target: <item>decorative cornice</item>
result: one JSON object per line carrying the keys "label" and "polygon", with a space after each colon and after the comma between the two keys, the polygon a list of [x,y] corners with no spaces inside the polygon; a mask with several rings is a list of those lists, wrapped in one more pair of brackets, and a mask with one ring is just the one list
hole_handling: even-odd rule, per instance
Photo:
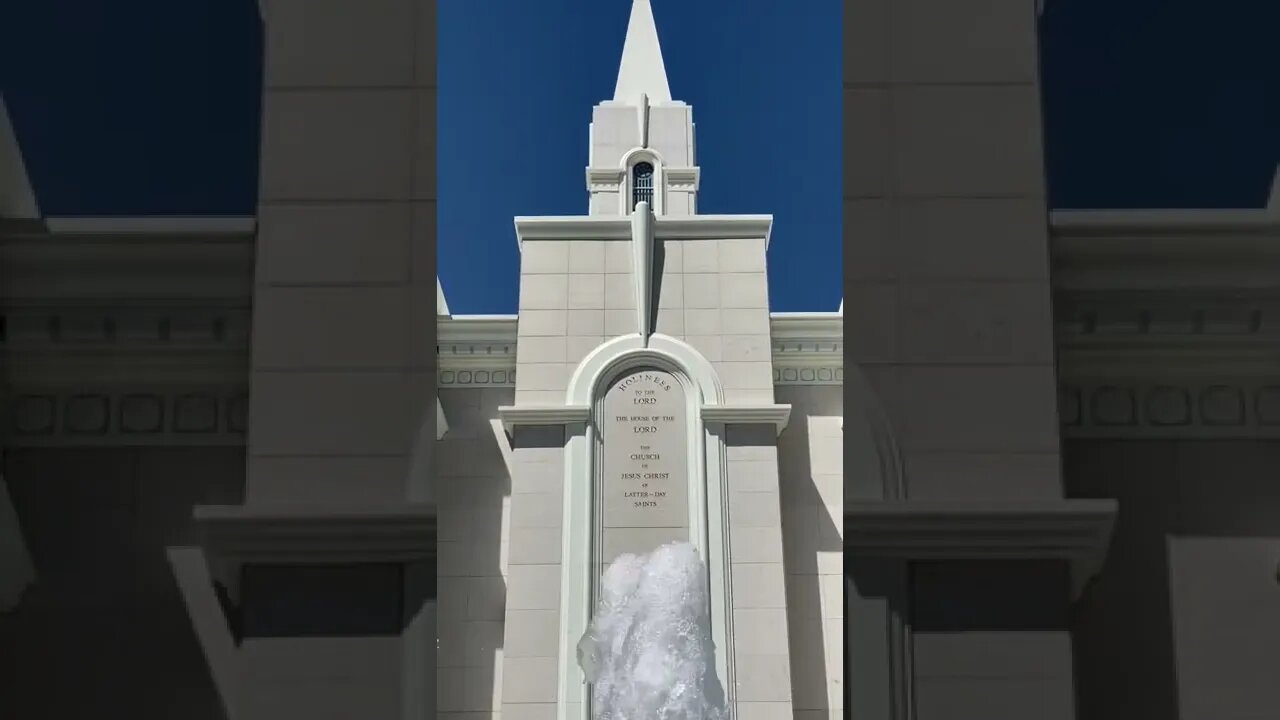
{"label": "decorative cornice", "polygon": [[774,384],[779,386],[800,385],[827,385],[842,386],[844,381],[844,369],[842,365],[822,365],[803,356],[786,358],[791,363],[786,366],[779,366],[776,355],[773,372]]}
{"label": "decorative cornice", "polygon": [[115,225],[79,219],[60,222],[51,219],[44,224],[0,227],[0,303],[54,303],[82,300],[120,302],[132,299],[181,298],[187,303],[204,300],[235,300],[247,303],[253,291],[254,245],[252,226],[241,222],[191,221],[185,232],[172,231],[162,223],[120,222]]}
{"label": "decorative cornice", "polygon": [[196,506],[194,517],[204,536],[204,545],[214,557],[232,562],[408,562],[431,559],[435,556],[436,506],[429,503],[406,503],[376,507],[273,506]]}
{"label": "decorative cornice", "polygon": [[1056,289],[1084,289],[1273,288],[1280,284],[1280,212],[1263,210],[1074,211],[1057,211],[1050,214],[1054,282]]}
{"label": "decorative cornice", "polygon": [[[656,216],[654,228],[655,237],[665,239],[763,239],[768,241],[772,225],[772,215],[694,215],[685,217]],[[536,216],[532,217],[516,217],[514,221],[518,242],[522,245],[525,240],[629,240],[631,236],[630,217],[567,216]]]}
{"label": "decorative cornice", "polygon": [[621,189],[626,177],[626,169],[622,167],[587,167],[586,172],[586,183],[589,192],[617,192]]}
{"label": "decorative cornice", "polygon": [[516,365],[517,316],[459,316],[437,319],[437,353],[440,385],[513,385]]}
{"label": "decorative cornice", "polygon": [[66,302],[59,304],[11,304],[3,307],[4,331],[0,339],[0,347],[11,353],[46,350],[60,347],[74,350],[125,349],[208,348],[247,349],[250,335],[251,308],[237,303],[212,301],[197,302],[157,299],[144,303],[127,303],[108,305],[98,302]]}
{"label": "decorative cornice", "polygon": [[838,313],[772,313],[770,325],[775,384],[843,384],[843,316]]}
{"label": "decorative cornice", "polygon": [[1065,500],[1030,502],[905,501],[845,502],[845,550],[865,556],[926,560],[1060,559],[1072,563],[1074,589],[1078,592],[1099,568],[1109,543],[1118,504],[1113,500]]}
{"label": "decorative cornice", "polygon": [[682,167],[676,168],[668,167],[663,170],[667,189],[679,191],[698,191],[700,184],[700,167]]}
{"label": "decorative cornice", "polygon": [[779,436],[786,427],[790,417],[791,404],[773,404],[769,405],[735,406],[729,405],[704,405],[701,410],[702,421],[727,424],[772,425]]}
{"label": "decorative cornice", "polygon": [[626,217],[602,216],[533,216],[527,217],[519,216],[514,219],[514,223],[518,242],[521,246],[525,240],[630,240],[630,219]]}
{"label": "decorative cornice", "polygon": [[243,216],[156,216],[134,217],[79,217],[48,217],[44,219],[44,224],[50,234],[66,236],[75,235],[95,237],[118,236],[142,236],[171,238],[180,237],[202,237],[206,239],[251,237],[256,230],[256,218]]}
{"label": "decorative cornice", "polygon": [[1280,293],[1273,290],[1128,291],[1058,292],[1055,302],[1056,329],[1060,374],[1065,379],[1095,377],[1156,374],[1180,377],[1231,375],[1248,376],[1274,376],[1280,366]]}
{"label": "decorative cornice", "polygon": [[514,361],[508,365],[487,367],[478,363],[468,369],[442,369],[438,371],[438,386],[441,390],[464,387],[514,387],[516,380],[516,371]]}
{"label": "decorative cornice", "polygon": [[[438,322],[439,379],[441,387],[472,385],[485,386],[513,386],[516,369],[517,315],[495,316],[455,316]],[[837,385],[843,383],[843,319],[838,313],[775,313],[771,316],[774,374],[775,382],[785,385],[800,384]]]}
{"label": "decorative cornice", "polygon": [[1158,339],[1132,338],[1119,340],[1092,339],[1086,342],[1071,342],[1060,345],[1058,355],[1058,375],[1064,382],[1072,382],[1094,378],[1124,378],[1134,377],[1187,379],[1191,378],[1210,379],[1218,377],[1263,378],[1280,378],[1280,347],[1270,341],[1257,339],[1206,338],[1199,341],[1185,338],[1163,341]]}
{"label": "decorative cornice", "polygon": [[1071,338],[1088,336],[1109,338],[1142,336],[1163,338],[1197,336],[1205,337],[1246,336],[1265,336],[1280,340],[1280,291],[1270,288],[1263,290],[1220,289],[1176,292],[1155,290],[1145,292],[1125,291],[1058,292],[1055,299],[1056,323],[1060,333]]}
{"label": "decorative cornice", "polygon": [[664,216],[659,218],[655,229],[656,237],[666,239],[764,239],[767,245],[771,234],[773,215],[693,215],[684,217]]}
{"label": "decorative cornice", "polygon": [[[1049,213],[1050,227],[1057,238],[1103,237],[1118,238],[1159,237],[1168,238],[1195,237],[1213,234],[1240,236],[1274,235],[1280,231],[1280,215],[1269,208],[1252,209],[1081,210],[1054,210]],[[1212,248],[1201,248],[1199,252],[1212,254]],[[1120,250],[1125,246],[1117,244],[1110,249]],[[1178,247],[1194,251],[1191,245]],[[1100,250],[1104,246],[1093,246]]]}
{"label": "decorative cornice", "polygon": [[[1275,210],[1130,213],[1053,212],[1055,308],[1059,373],[1065,388],[1134,387],[1138,417],[1131,425],[1066,425],[1067,436],[1272,436],[1269,387],[1280,383],[1280,265],[1274,261],[1280,242]],[[59,424],[32,421],[49,407],[43,400],[23,405],[24,419],[9,418],[9,426],[42,427],[21,443],[80,442],[62,429],[70,397],[107,398],[113,423],[118,423],[116,407],[125,396],[159,396],[166,423],[175,419],[176,396],[188,393],[217,395],[220,417],[227,417],[224,403],[247,384],[255,225],[249,218],[57,219],[0,221],[0,360],[14,397],[53,397]],[[440,387],[511,387],[515,373],[516,316],[442,318],[437,328]],[[843,380],[843,319],[839,313],[773,314],[771,323],[776,384],[841,384]],[[1245,396],[1246,424],[1226,426],[1196,420],[1189,425],[1151,424],[1144,419],[1145,388],[1156,385],[1187,388],[1193,402],[1204,387],[1237,386]],[[585,239],[630,238],[629,217],[609,218],[530,218],[526,224],[533,236],[554,237],[565,229]],[[657,219],[658,236],[707,236],[725,216],[700,216]],[[170,431],[140,434],[111,429],[86,442],[167,443]],[[767,217],[729,216],[728,236],[767,232]],[[216,443],[242,443],[242,435],[218,430]],[[130,413],[157,403],[131,399]],[[1089,394],[1080,400],[1081,412],[1092,413]],[[98,402],[76,403],[76,413]],[[173,442],[190,442],[195,436],[181,435]]]}
{"label": "decorative cornice", "polygon": [[[518,426],[568,425],[588,422],[591,409],[587,406],[503,406],[498,409],[498,415],[508,433]],[[707,422],[730,424],[765,424],[775,426],[779,435],[785,428],[791,412],[791,405],[737,406],[706,405],[701,408],[702,419]]]}
{"label": "decorative cornice", "polygon": [[792,312],[771,312],[770,317],[771,334],[777,340],[786,341],[790,340],[841,343],[843,336],[843,315],[839,313],[823,312],[804,313]]}

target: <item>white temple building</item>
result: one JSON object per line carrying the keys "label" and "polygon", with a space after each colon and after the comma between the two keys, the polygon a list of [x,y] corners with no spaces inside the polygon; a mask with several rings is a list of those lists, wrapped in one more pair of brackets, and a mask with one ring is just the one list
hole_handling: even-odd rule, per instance
{"label": "white temple building", "polygon": [[[554,705],[565,720],[586,720],[585,683],[574,652],[589,615],[594,576],[620,552],[645,552],[672,540],[693,540],[709,566],[718,675],[740,717],[792,717],[792,706],[843,710],[842,511],[842,318],[840,312],[770,313],[766,263],[771,215],[699,215],[694,109],[671,96],[652,11],[647,0],[633,5],[613,96],[590,112],[590,164],[584,175],[589,199],[580,217],[516,217],[515,232],[521,254],[519,315],[474,317],[444,313],[439,322],[440,401],[447,430],[437,448],[435,493],[439,509],[439,709],[500,712],[509,717],[542,717],[538,709]],[[646,414],[616,418],[619,403]]]}
{"label": "white temple building", "polygon": [[[233,216],[59,216],[57,192],[110,196],[39,151],[75,138],[33,131],[45,109],[12,91],[0,103],[0,718],[130,717],[139,720],[587,720],[588,694],[575,652],[607,561],[681,539],[705,560],[715,675],[738,720],[1207,720],[1272,718],[1280,652],[1280,482],[1280,174],[1258,207],[1094,210],[1051,207],[1044,135],[1071,84],[1044,93],[1043,20],[1060,8],[1057,40],[1081,29],[1078,3],[845,0],[844,9],[843,301],[813,313],[771,313],[767,268],[771,215],[699,215],[694,109],[671,95],[650,0],[633,0],[613,97],[581,111],[590,144],[581,216],[513,218],[520,263],[517,315],[453,315],[435,265],[436,207],[436,0],[261,0],[242,9],[264,41],[226,52],[263,59],[256,155],[239,180],[257,191]],[[1178,103],[1218,90],[1179,86]],[[1111,107],[1084,107],[1079,116],[1110,118]]]}

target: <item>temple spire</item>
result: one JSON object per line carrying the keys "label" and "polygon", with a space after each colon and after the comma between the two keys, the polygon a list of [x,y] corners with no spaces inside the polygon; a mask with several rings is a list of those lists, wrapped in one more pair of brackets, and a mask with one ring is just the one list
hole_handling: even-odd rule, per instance
{"label": "temple spire", "polygon": [[632,7],[615,89],[614,100],[634,104],[639,103],[642,95],[646,96],[650,102],[668,102],[672,101],[650,0],[633,0]]}

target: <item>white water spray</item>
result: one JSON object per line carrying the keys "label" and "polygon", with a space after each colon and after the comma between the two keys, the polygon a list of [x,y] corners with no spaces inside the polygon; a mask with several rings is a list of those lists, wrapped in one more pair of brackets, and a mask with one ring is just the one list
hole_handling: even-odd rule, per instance
{"label": "white water spray", "polygon": [[597,613],[578,645],[578,659],[591,685],[592,720],[721,720],[725,717],[724,694],[716,673],[705,566],[690,543],[671,543],[645,555],[621,555],[604,571]]}

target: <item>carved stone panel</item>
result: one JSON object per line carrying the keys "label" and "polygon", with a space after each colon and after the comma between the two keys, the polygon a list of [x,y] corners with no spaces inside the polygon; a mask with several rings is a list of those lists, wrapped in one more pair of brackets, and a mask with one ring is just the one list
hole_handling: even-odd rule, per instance
{"label": "carved stone panel", "polygon": [[596,560],[604,566],[622,553],[647,552],[667,542],[689,539],[689,498],[688,409],[686,391],[675,376],[665,371],[638,369],[623,374],[614,380],[604,395],[598,431],[600,453],[597,512],[601,546]]}

